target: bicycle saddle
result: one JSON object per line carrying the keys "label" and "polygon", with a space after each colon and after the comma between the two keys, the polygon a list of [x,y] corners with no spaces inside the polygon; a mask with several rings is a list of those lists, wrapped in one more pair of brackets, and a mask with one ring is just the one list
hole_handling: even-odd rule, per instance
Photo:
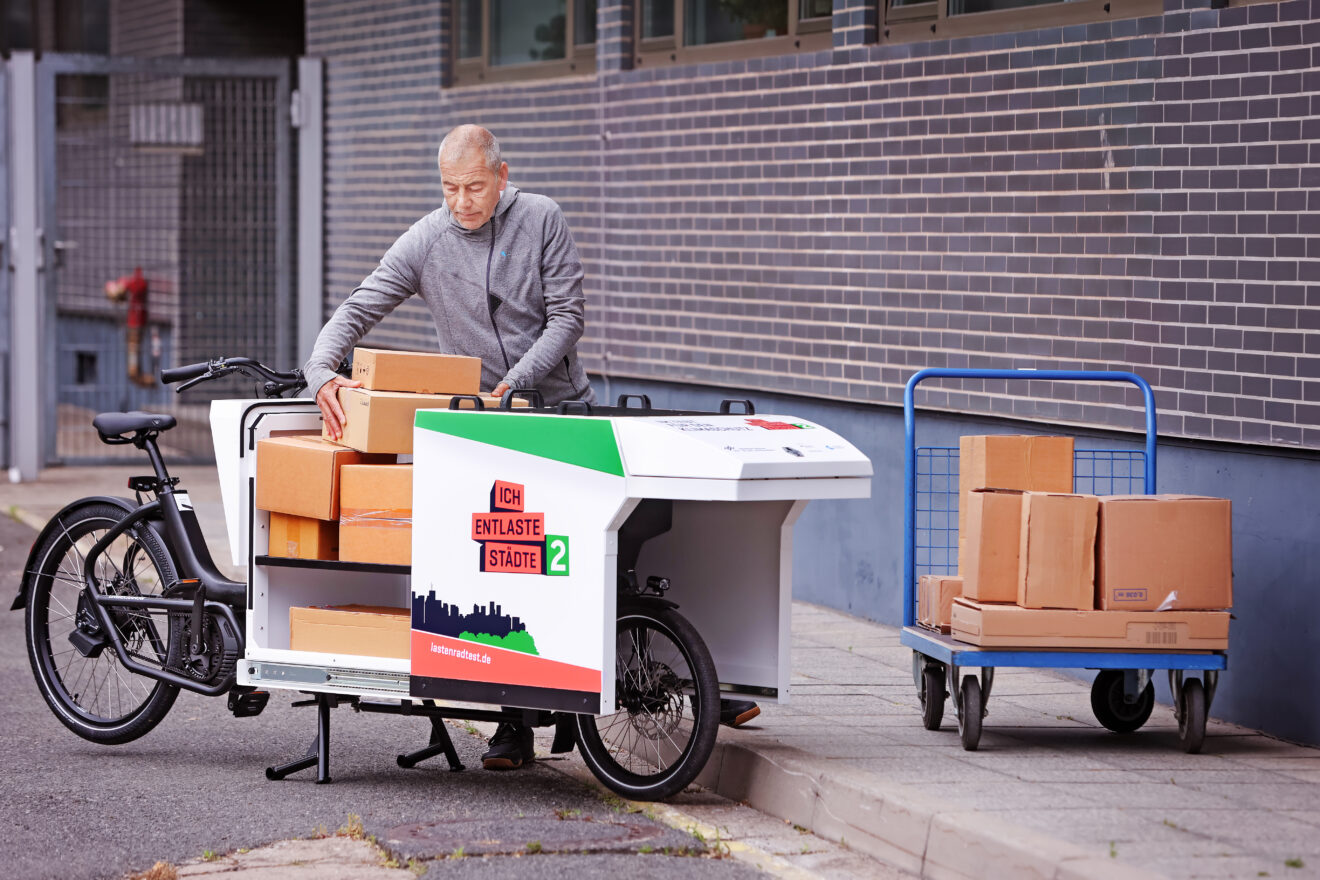
{"label": "bicycle saddle", "polygon": [[141,412],[112,412],[97,415],[93,420],[93,424],[103,441],[109,438],[123,438],[124,434],[151,431],[159,432],[170,429],[177,424],[175,417],[167,414],[156,414]]}

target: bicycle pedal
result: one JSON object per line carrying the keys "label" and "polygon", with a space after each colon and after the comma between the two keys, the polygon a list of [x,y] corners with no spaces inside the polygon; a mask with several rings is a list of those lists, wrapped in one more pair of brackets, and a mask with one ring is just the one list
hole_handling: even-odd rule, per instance
{"label": "bicycle pedal", "polygon": [[241,693],[236,689],[230,692],[228,700],[228,708],[236,718],[251,717],[259,715],[267,705],[270,696],[269,692],[256,690]]}

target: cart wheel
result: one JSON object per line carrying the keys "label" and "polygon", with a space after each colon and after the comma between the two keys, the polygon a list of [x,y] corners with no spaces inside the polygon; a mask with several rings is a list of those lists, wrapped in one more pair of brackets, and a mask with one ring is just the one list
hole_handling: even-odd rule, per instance
{"label": "cart wheel", "polygon": [[981,687],[978,678],[972,675],[964,676],[960,688],[960,705],[958,715],[958,727],[963,747],[968,751],[977,751],[981,732],[983,713],[983,703]]}
{"label": "cart wheel", "polygon": [[1200,752],[1204,741],[1207,717],[1204,686],[1200,680],[1192,678],[1185,681],[1179,696],[1181,710],[1179,714],[1179,743],[1188,754],[1196,754]]}
{"label": "cart wheel", "polygon": [[1131,733],[1143,726],[1152,714],[1155,697],[1153,683],[1148,682],[1135,702],[1127,702],[1124,686],[1125,672],[1121,670],[1102,670],[1096,675],[1091,692],[1091,705],[1096,718],[1108,730],[1118,733]]}
{"label": "cart wheel", "polygon": [[947,693],[944,686],[945,672],[943,666],[939,664],[925,666],[922,673],[923,688],[919,691],[922,708],[923,723],[926,730],[939,730],[942,721]]}

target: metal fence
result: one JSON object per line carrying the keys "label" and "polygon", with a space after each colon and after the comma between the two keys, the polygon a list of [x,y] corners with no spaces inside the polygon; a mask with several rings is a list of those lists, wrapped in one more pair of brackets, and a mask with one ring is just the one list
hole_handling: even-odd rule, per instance
{"label": "metal fence", "polygon": [[247,355],[280,368],[293,367],[292,177],[289,62],[261,60],[141,59],[46,55],[38,63],[38,104],[43,156],[54,156],[44,185],[47,246],[51,255],[48,277],[53,381],[46,390],[46,463],[87,463],[141,455],[133,449],[100,444],[90,423],[97,411],[138,409],[174,413],[180,425],[161,437],[171,461],[205,461],[213,456],[207,416],[212,398],[252,395],[251,383],[215,382],[178,395],[158,382],[161,368],[224,356]]}

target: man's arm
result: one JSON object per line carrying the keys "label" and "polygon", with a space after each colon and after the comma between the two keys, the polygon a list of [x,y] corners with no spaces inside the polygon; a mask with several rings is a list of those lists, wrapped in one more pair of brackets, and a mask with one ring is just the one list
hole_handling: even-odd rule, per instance
{"label": "man's arm", "polygon": [[426,239],[422,218],[394,243],[382,258],[380,264],[338,308],[320,332],[304,371],[309,389],[313,390],[332,436],[338,438],[344,417],[337,400],[337,387],[343,385],[353,387],[359,385],[337,375],[335,370],[362,338],[389,313],[418,289],[418,270],[425,252]]}
{"label": "man's arm", "polygon": [[505,388],[533,388],[571,352],[583,333],[585,318],[585,297],[582,291],[584,272],[575,244],[563,215],[557,206],[547,214],[540,266],[546,309],[546,325],[541,335],[522,358],[509,371],[499,384]]}

